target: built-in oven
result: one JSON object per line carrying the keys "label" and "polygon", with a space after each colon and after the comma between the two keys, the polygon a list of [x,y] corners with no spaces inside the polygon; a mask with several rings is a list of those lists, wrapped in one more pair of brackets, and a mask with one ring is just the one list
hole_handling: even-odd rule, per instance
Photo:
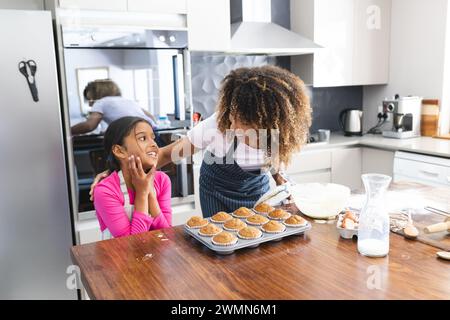
{"label": "built-in oven", "polygon": [[[70,127],[85,121],[91,109],[83,94],[84,89],[89,82],[101,79],[111,79],[117,84],[124,98],[134,101],[146,112],[154,116],[159,145],[165,145],[181,137],[191,127],[190,58],[187,48],[187,32],[183,30],[154,30],[142,28],[114,27],[89,27],[82,25],[68,25],[62,27],[63,56],[66,100],[68,105]],[[93,206],[89,198],[89,189],[95,175],[105,169],[105,156],[103,150],[103,134],[108,126],[104,121],[99,126],[87,134],[72,137],[74,182],[79,212],[92,210]],[[172,182],[172,197],[185,196],[193,193],[192,172],[190,161],[182,161],[181,163],[169,165],[161,169],[168,174]]]}

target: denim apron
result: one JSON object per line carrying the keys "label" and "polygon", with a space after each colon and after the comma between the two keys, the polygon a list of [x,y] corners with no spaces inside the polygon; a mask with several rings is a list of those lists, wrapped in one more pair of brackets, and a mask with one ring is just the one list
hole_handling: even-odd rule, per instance
{"label": "denim apron", "polygon": [[[209,217],[220,211],[231,212],[240,207],[253,207],[256,201],[269,190],[269,175],[261,170],[253,171],[245,171],[237,164],[234,158],[234,154],[237,146],[237,138],[235,137],[232,145],[227,152],[225,156],[221,159],[221,163],[214,162],[209,164],[203,160],[200,170],[199,184],[200,200],[202,212],[204,217]],[[212,159],[220,159],[215,157],[210,151],[206,151],[205,157]]]}
{"label": "denim apron", "polygon": [[[132,214],[134,210],[134,206],[130,204],[130,200],[126,184],[123,175],[122,171],[118,171],[118,175],[120,180],[120,187],[122,192],[124,196],[124,208],[127,216],[130,222],[132,218]],[[102,240],[106,240],[114,238],[113,237],[109,230],[106,228],[102,233]]]}

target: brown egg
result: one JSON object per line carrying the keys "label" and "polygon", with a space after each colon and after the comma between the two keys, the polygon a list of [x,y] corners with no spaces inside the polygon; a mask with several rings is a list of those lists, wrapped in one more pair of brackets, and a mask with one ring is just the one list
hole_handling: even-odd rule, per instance
{"label": "brown egg", "polygon": [[342,228],[349,229],[355,229],[355,223],[352,219],[348,218],[344,218],[342,224]]}
{"label": "brown egg", "polygon": [[350,211],[346,211],[346,212],[343,217],[345,220],[346,218],[352,220],[353,222],[357,222],[357,219],[354,213]]}

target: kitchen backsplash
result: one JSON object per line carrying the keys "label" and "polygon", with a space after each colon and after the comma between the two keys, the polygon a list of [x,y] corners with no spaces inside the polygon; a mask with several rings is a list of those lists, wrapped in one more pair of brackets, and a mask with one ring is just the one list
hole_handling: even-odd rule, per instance
{"label": "kitchen backsplash", "polygon": [[275,64],[275,58],[263,56],[229,56],[217,55],[191,54],[192,95],[194,111],[200,113],[204,119],[213,114],[215,110],[220,86],[223,78],[232,70],[241,67],[248,67],[259,66],[269,64]]}
{"label": "kitchen backsplash", "polygon": [[[230,71],[237,68],[246,66],[248,67],[269,64],[275,64],[287,68],[290,62],[283,59],[273,57],[259,56],[234,56],[204,55],[198,54],[191,56],[192,67],[192,91],[194,111],[201,113],[204,119],[209,116],[215,111],[221,81]],[[310,132],[314,133],[319,129],[329,129],[333,131],[340,131],[338,118],[341,111],[347,108],[353,108],[362,109],[363,93],[363,89],[360,85],[352,87],[318,88],[308,87],[310,97],[313,110],[313,122]]]}
{"label": "kitchen backsplash", "polygon": [[341,111],[347,108],[353,108],[362,110],[363,96],[363,86],[350,86],[348,87],[318,88],[309,87],[310,93],[312,90],[312,97],[311,102],[313,110],[313,122],[310,131],[311,133],[315,133],[319,129],[329,129],[333,131],[341,131],[338,118]]}

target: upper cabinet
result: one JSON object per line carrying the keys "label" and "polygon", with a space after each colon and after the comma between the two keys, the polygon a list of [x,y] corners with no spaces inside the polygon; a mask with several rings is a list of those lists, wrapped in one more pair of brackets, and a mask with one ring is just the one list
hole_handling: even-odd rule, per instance
{"label": "upper cabinet", "polygon": [[147,12],[167,14],[186,14],[187,8],[187,4],[186,0],[128,0],[128,11],[143,12]]}
{"label": "upper cabinet", "polygon": [[62,8],[69,9],[92,10],[120,11],[127,11],[127,0],[94,0],[96,1],[88,0],[59,0],[59,7]]}
{"label": "upper cabinet", "polygon": [[61,8],[87,10],[116,11],[145,12],[147,13],[166,14],[186,14],[187,0],[59,0],[59,7]]}
{"label": "upper cabinet", "polygon": [[231,34],[230,23],[230,0],[187,0],[187,17],[188,37],[189,49],[192,51],[227,51],[230,47],[230,38]]}
{"label": "upper cabinet", "polygon": [[310,38],[323,47],[313,55],[296,56],[291,58],[292,71],[298,75],[307,83],[319,87],[384,84],[388,82],[389,72],[390,26],[391,0],[291,0],[291,29]]}

